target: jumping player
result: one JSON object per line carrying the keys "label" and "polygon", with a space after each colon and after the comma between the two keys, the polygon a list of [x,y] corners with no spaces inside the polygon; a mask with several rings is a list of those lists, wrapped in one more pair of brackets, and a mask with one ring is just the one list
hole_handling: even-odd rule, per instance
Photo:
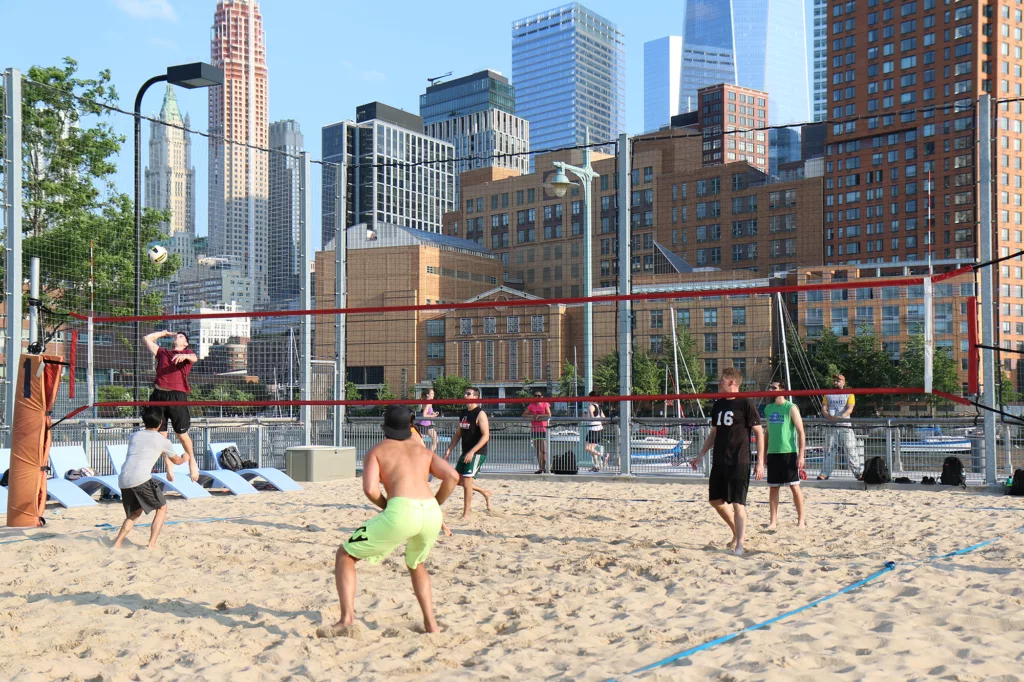
{"label": "jumping player", "polygon": [[[488,417],[479,403],[469,403],[460,415],[459,425],[445,454],[445,459],[449,458],[457,444],[462,443],[462,455],[457,462],[456,469],[460,476],[460,482],[464,491],[464,509],[462,520],[470,519],[472,495],[474,490],[484,496],[487,510],[491,510],[491,491],[476,485],[474,480],[486,459],[490,432]],[[479,389],[471,387],[464,392],[464,397],[468,399],[480,398]]]}
{"label": "jumping player", "polygon": [[[189,350],[189,338],[185,332],[173,332],[165,330],[152,333],[144,337],[145,346],[156,358],[156,375],[150,401],[173,402],[181,403],[181,405],[161,407],[163,419],[159,432],[166,437],[168,429],[168,422],[172,423],[175,432],[187,455],[190,477],[194,481],[198,480],[199,470],[195,458],[193,444],[188,432],[190,425],[190,413],[187,403],[190,390],[187,378],[193,365],[199,358]],[[157,340],[169,336],[174,336],[171,351],[157,346]]]}
{"label": "jumping player", "polygon": [[[765,414],[767,425],[767,479],[769,487],[770,519],[768,530],[774,531],[776,528],[781,486],[789,486],[798,515],[798,527],[805,528],[804,502],[800,485],[800,471],[805,465],[805,433],[799,408],[783,396],[777,396],[774,402],[766,407]],[[778,381],[773,381],[768,388],[772,391],[781,391],[781,386]]]}
{"label": "jumping player", "polygon": [[[382,428],[386,439],[367,453],[364,460],[363,489],[365,496],[384,511],[357,529],[337,551],[335,573],[341,617],[334,625],[317,629],[318,637],[342,636],[355,620],[356,564],[362,558],[372,564],[379,563],[402,543],[406,542],[405,556],[415,595],[422,611],[425,633],[440,632],[433,613],[430,577],[424,563],[443,525],[441,506],[453,491],[459,476],[451,466],[424,446],[421,439],[412,434],[413,412],[404,406],[391,405],[385,412]],[[433,496],[427,481],[430,474],[442,481],[437,493]],[[383,483],[385,495],[379,490]]]}
{"label": "jumping player", "polygon": [[[742,555],[745,536],[745,506],[750,477],[750,449],[751,431],[756,436],[758,457],[755,475],[759,481],[764,475],[765,455],[765,437],[756,407],[750,399],[720,398],[713,405],[711,415],[711,430],[698,455],[698,459],[713,447],[712,466],[709,482],[709,502],[734,533],[729,546],[737,555]],[[728,368],[722,372],[719,384],[719,391],[727,393],[739,392],[743,376],[736,368]]]}

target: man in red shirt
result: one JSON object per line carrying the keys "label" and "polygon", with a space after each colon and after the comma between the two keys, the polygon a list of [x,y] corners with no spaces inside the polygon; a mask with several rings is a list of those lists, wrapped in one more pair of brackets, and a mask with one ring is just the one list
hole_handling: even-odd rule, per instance
{"label": "man in red shirt", "polygon": [[[190,342],[185,332],[173,332],[165,330],[154,332],[144,337],[145,345],[156,358],[156,375],[150,401],[171,402],[180,402],[181,405],[163,406],[163,419],[158,432],[166,437],[168,429],[168,422],[172,423],[175,432],[187,454],[191,480],[196,481],[200,475],[194,453],[192,440],[187,433],[190,427],[190,413],[187,404],[190,389],[187,378],[192,366],[199,359],[188,347]],[[157,346],[157,340],[169,336],[174,337],[171,350]]]}

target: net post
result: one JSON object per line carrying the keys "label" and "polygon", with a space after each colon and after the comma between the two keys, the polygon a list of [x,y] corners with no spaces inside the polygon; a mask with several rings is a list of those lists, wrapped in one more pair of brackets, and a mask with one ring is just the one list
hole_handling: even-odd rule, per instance
{"label": "net post", "polygon": [[[300,208],[300,251],[301,255],[300,308],[307,311],[312,308],[311,271],[313,265],[310,252],[311,242],[310,235],[311,195],[309,191],[310,179],[310,161],[308,152],[301,152],[300,187],[301,191]],[[300,337],[300,400],[307,401],[311,399],[311,316],[305,313],[302,317]],[[303,445],[312,445],[311,407],[307,404],[302,404],[299,414],[303,430]]]}
{"label": "net post", "polygon": [[[995,345],[994,332],[994,314],[996,303],[994,295],[992,266],[981,267],[982,344],[988,347],[982,351],[983,389],[982,402],[984,406],[983,424],[986,484],[996,483],[995,469],[996,465],[996,378],[995,355],[991,348]],[[993,140],[991,128],[991,100],[989,94],[982,94],[979,98],[977,114],[979,140],[978,157],[979,246],[981,261],[988,262],[993,258],[992,189],[992,168],[991,148]]]}
{"label": "net post", "polygon": [[[617,146],[617,159],[619,204],[617,232],[619,236],[619,295],[628,295],[631,291],[630,248],[630,187],[631,143],[628,134],[621,134]],[[632,373],[631,302],[622,300],[619,304],[618,326],[619,378],[620,395],[627,396],[631,394]],[[620,474],[626,476],[631,475],[631,402],[627,400],[619,403],[619,428]]]}
{"label": "net post", "polygon": [[978,369],[979,357],[978,353],[977,312],[977,297],[971,296],[966,299],[967,313],[968,335],[968,394],[978,396]]}
{"label": "net post", "polygon": [[23,173],[22,142],[22,87],[21,74],[18,69],[7,68],[4,75],[5,87],[5,106],[4,127],[6,144],[4,178],[5,182],[6,236],[5,240],[6,256],[5,298],[6,306],[6,375],[4,410],[5,444],[10,447],[17,390],[16,371],[21,350],[21,321],[23,276],[22,271],[22,177]]}
{"label": "net post", "polygon": [[[87,404],[91,406],[95,405],[96,399],[94,369],[94,320],[91,313],[87,320],[87,333],[88,331],[86,360],[87,364]],[[96,408],[92,407],[92,417],[97,417]]]}
{"label": "net post", "polygon": [[[347,245],[346,204],[345,194],[347,178],[346,164],[342,160],[337,166],[335,172],[336,187],[335,192],[335,306],[340,309],[347,307]],[[335,317],[335,384],[334,391],[336,400],[346,399],[346,381],[347,377],[346,362],[346,316],[338,313]],[[335,405],[333,413],[333,435],[335,447],[342,447],[344,443],[343,433],[345,414],[345,405]]]}
{"label": "net post", "polygon": [[926,276],[923,281],[924,319],[924,390],[927,395],[932,393],[933,380],[934,334],[933,288],[931,276]]}

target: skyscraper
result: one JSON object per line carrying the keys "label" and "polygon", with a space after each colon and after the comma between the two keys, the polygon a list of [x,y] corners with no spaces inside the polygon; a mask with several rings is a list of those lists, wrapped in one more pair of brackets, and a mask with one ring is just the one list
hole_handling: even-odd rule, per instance
{"label": "skyscraper", "polygon": [[188,116],[183,119],[172,87],[168,85],[158,118],[166,124],[151,122],[150,129],[148,165],[145,171],[145,205],[150,208],[170,212],[169,220],[160,224],[161,231],[169,237],[169,249],[182,257],[182,267],[194,267],[194,255],[191,243],[195,236],[195,170],[191,163],[191,137],[181,127],[188,128],[190,123]]}
{"label": "skyscraper", "polygon": [[668,36],[644,43],[644,131],[650,132],[670,124],[671,117],[679,114],[680,86],[680,70],[682,58],[682,36]]}
{"label": "skyscraper", "polygon": [[612,140],[626,130],[625,111],[625,57],[624,36],[613,23],[576,2],[512,22],[512,80],[516,88],[516,114],[530,121],[532,150],[540,150],[575,145],[583,142],[585,128],[589,127],[592,142]]}
{"label": "skyscraper", "polygon": [[441,232],[444,213],[454,210],[455,181],[452,144],[424,134],[422,117],[376,102],[357,106],[356,121],[346,120],[322,128],[322,152],[324,161],[322,207],[322,243],[325,248],[336,235],[337,164],[346,164],[345,205],[345,225],[388,223],[435,233]]}
{"label": "skyscraper", "polygon": [[807,51],[803,0],[689,0],[686,4],[683,30],[682,81],[680,96],[680,111],[694,111],[697,107],[696,92],[702,88],[719,83],[729,83],[769,93],[771,124],[806,123],[810,114]]}
{"label": "skyscraper", "polygon": [[811,12],[809,52],[809,72],[811,76],[811,85],[813,116],[815,123],[827,119],[828,109],[827,97],[828,45],[828,0],[810,0],[809,7]]}
{"label": "skyscraper", "polygon": [[428,136],[440,139],[453,145],[456,161],[454,167],[457,197],[459,174],[473,169],[494,166],[514,169],[524,174],[529,173],[530,122],[515,115],[515,89],[503,75],[494,71],[486,70],[447,82],[431,84],[420,98],[420,114],[424,121],[424,131]]}
{"label": "skyscraper", "polygon": [[283,120],[271,123],[269,133],[270,144],[269,183],[268,258],[267,274],[269,303],[273,305],[281,303],[299,294],[301,267],[300,251],[301,209],[301,160],[299,156],[304,150],[304,139],[298,122],[293,120]]}
{"label": "skyscraper", "polygon": [[216,9],[211,42],[211,62],[225,71],[224,86],[209,88],[209,230],[211,255],[227,257],[252,280],[252,300],[240,302],[247,310],[267,300],[268,153],[258,150],[268,146],[268,75],[266,65],[265,42],[258,0],[219,0]]}

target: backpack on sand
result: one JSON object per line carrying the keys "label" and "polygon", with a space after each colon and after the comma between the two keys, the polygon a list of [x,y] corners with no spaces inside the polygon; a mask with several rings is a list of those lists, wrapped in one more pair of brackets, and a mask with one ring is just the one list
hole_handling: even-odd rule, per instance
{"label": "backpack on sand", "polygon": [[226,446],[221,452],[218,458],[218,461],[221,467],[233,471],[237,471],[243,468],[243,462],[237,449],[235,446]]}
{"label": "backpack on sand", "polygon": [[889,483],[891,480],[887,464],[883,458],[878,456],[874,456],[866,459],[863,475],[863,482],[867,484],[880,484]]}
{"label": "backpack on sand", "polygon": [[944,459],[942,471],[940,478],[940,484],[944,485],[959,486],[966,488],[966,481],[964,473],[964,466],[960,459],[954,456],[949,456]]}
{"label": "backpack on sand", "polygon": [[575,451],[570,449],[556,454],[552,457],[551,464],[551,471],[553,474],[566,475],[574,475],[578,473],[578,469]]}
{"label": "backpack on sand", "polygon": [[1019,496],[1024,496],[1024,469],[1016,469],[1012,477],[1012,482],[1008,492],[1010,495]]}

